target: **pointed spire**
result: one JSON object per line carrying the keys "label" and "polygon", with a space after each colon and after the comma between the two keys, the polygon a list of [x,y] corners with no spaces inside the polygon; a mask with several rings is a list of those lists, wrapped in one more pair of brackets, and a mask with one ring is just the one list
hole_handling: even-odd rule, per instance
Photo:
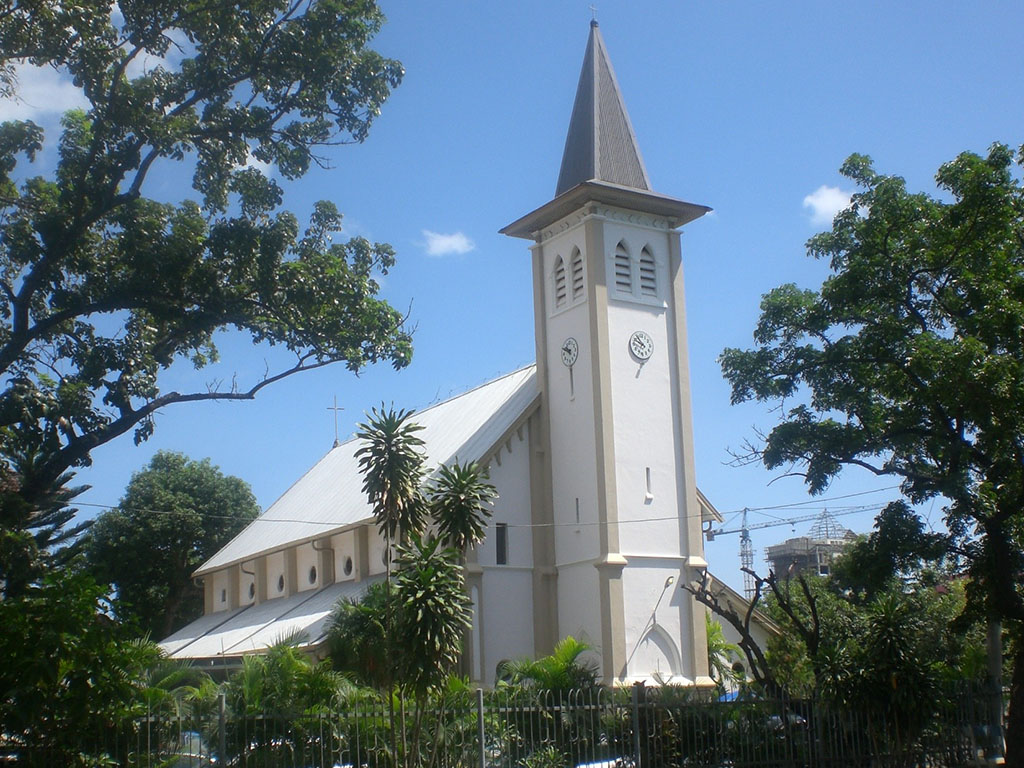
{"label": "pointed spire", "polygon": [[649,180],[622,97],[619,87],[600,33],[598,24],[595,19],[591,24],[589,37],[567,136],[555,197],[584,182],[596,180],[641,190],[650,190]]}

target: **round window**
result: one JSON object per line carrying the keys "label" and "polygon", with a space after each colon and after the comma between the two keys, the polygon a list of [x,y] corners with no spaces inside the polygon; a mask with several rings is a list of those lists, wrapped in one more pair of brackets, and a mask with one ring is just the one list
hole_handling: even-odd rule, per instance
{"label": "round window", "polygon": [[310,584],[315,584],[317,580],[317,570],[315,566],[311,566],[309,570],[308,578]]}
{"label": "round window", "polygon": [[285,585],[285,580],[283,574],[279,576],[277,584],[278,592],[283,592]]}
{"label": "round window", "polygon": [[248,592],[250,600],[255,597],[256,590],[255,583],[251,583],[250,582]]}
{"label": "round window", "polygon": [[353,562],[351,557],[347,557],[344,564],[343,571],[346,576],[351,575],[353,570]]}

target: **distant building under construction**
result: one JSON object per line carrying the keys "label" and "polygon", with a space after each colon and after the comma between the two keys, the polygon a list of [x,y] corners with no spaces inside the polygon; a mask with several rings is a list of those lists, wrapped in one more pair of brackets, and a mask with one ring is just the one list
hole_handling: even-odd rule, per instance
{"label": "distant building under construction", "polygon": [[795,575],[802,572],[824,575],[830,575],[832,560],[856,539],[856,535],[839,524],[828,512],[824,511],[818,519],[807,536],[788,539],[780,544],[767,547],[765,560],[770,563],[772,571],[778,576]]}

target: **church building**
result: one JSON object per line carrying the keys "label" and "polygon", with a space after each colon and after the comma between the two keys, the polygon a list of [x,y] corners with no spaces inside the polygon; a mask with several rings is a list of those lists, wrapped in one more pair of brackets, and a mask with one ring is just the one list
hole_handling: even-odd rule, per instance
{"label": "church building", "polygon": [[[694,582],[706,568],[701,525],[721,519],[695,484],[680,228],[711,210],[651,191],[648,177],[597,22],[592,22],[554,199],[503,228],[502,233],[529,241],[533,272],[536,363],[415,414],[430,468],[456,460],[486,464],[499,495],[484,541],[467,555],[466,579],[473,606],[473,624],[465,652],[465,670],[474,682],[493,685],[497,665],[503,660],[549,654],[558,640],[570,634],[591,644],[605,683],[664,682],[709,686],[704,610],[679,584]],[[363,493],[353,440],[334,447],[266,511],[195,573],[205,587],[205,615],[161,643],[170,656],[219,662],[258,651],[297,631],[312,652],[323,644],[326,620],[338,599],[358,597],[370,583],[383,577],[385,548]]]}

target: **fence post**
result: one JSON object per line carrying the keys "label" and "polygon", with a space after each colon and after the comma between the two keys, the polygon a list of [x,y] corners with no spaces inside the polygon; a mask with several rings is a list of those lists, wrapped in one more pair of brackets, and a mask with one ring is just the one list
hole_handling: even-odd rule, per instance
{"label": "fence post", "polygon": [[476,694],[477,716],[479,751],[479,768],[486,768],[485,728],[484,720],[483,697],[483,692],[482,688],[476,688]]}
{"label": "fence post", "polygon": [[226,695],[223,691],[218,694],[218,723],[219,745],[218,760],[221,765],[227,765],[226,744]]}
{"label": "fence post", "polygon": [[639,705],[639,693],[645,683],[641,681],[634,684],[632,690],[632,712],[633,734],[633,744],[634,750],[635,768],[642,768],[641,763],[640,730]]}

